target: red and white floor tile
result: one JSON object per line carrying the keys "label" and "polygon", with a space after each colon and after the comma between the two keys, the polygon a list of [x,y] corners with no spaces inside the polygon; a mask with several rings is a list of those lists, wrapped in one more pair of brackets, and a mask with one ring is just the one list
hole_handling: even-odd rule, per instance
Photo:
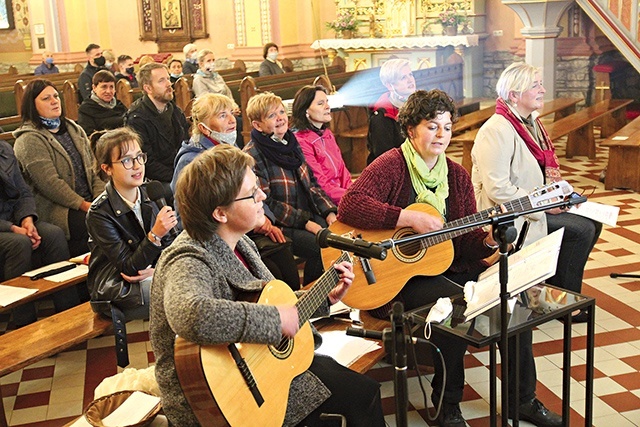
{"label": "red and white floor tile", "polygon": [[[581,157],[565,159],[561,142],[557,147],[565,178],[587,194],[596,189],[590,200],[621,207],[617,228],[605,227],[585,270],[583,293],[597,297],[594,399],[594,426],[640,426],[640,280],[624,278],[611,279],[609,273],[640,273],[640,194],[623,190],[605,191],[598,177],[606,163],[607,151],[599,148],[597,159],[591,160]],[[0,379],[4,406],[10,426],[60,427],[76,418],[93,398],[93,391],[102,379],[117,373],[112,336],[104,336],[59,354]],[[537,395],[551,410],[561,412],[562,323],[553,320],[534,330],[534,350],[538,375]],[[488,352],[484,349],[470,349],[466,359],[466,386],[461,409],[470,427],[489,426],[488,384]],[[572,353],[571,426],[584,425],[585,338],[586,324],[573,325]],[[128,324],[131,367],[146,369],[154,360],[148,339],[148,322],[136,321]],[[386,418],[389,425],[395,426],[393,386],[393,369],[388,365],[380,364],[368,374],[380,381]],[[409,426],[437,425],[428,419],[417,378],[414,373],[409,379],[410,411],[408,415]],[[461,158],[461,147],[451,146],[448,153],[454,159]],[[10,327],[9,318],[0,316],[0,331]],[[431,393],[428,381],[423,381],[428,397]],[[531,425],[522,421],[523,426]]]}

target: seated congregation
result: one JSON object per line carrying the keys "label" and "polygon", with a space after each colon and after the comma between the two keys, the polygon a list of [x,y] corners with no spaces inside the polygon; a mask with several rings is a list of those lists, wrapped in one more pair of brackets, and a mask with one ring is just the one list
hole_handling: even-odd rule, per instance
{"label": "seated congregation", "polygon": [[[252,96],[241,112],[229,86],[215,68],[213,51],[189,44],[184,47],[185,61],[143,64],[136,74],[131,56],[119,55],[115,74],[110,70],[99,45],[87,46],[87,65],[77,81],[81,102],[77,122],[66,117],[58,86],[42,77],[30,81],[25,88],[14,146],[0,141],[0,253],[4,281],[36,268],[90,252],[86,283],[52,294],[57,312],[88,301],[95,312],[113,321],[119,366],[127,366],[126,321],[147,318],[164,412],[173,425],[198,426],[205,417],[183,386],[175,353],[176,335],[199,346],[239,343],[273,346],[293,338],[303,341],[309,353],[284,393],[283,425],[323,426],[322,413],[342,414],[350,426],[385,426],[379,383],[328,358],[313,352],[323,340],[307,320],[325,314],[348,293],[355,275],[352,262],[341,259],[325,270],[317,234],[337,221],[361,229],[411,228],[420,233],[441,229],[443,224],[525,195],[538,186],[561,179],[555,148],[537,117],[544,91],[538,69],[521,63],[508,67],[498,80],[496,111],[478,131],[472,153],[472,175],[446,155],[458,114],[454,100],[442,90],[419,90],[408,61],[391,59],[380,68],[380,80],[386,90],[370,108],[368,165],[356,179],[350,174],[331,126],[332,114],[327,88],[317,84],[296,84],[290,117],[280,95],[266,91]],[[369,312],[374,317],[388,319],[392,302],[401,301],[407,310],[460,294],[465,281],[473,280],[495,260],[497,245],[490,231],[476,230],[453,239],[454,260],[442,275],[411,277],[397,295]],[[603,225],[555,209],[526,219],[531,225],[525,245],[564,226],[565,230],[556,275],[547,282],[580,293],[585,264]],[[432,341],[444,357],[444,364],[435,357],[432,400],[441,426],[466,426],[460,404],[463,396],[466,344],[435,332]],[[530,330],[508,344],[510,352],[519,354],[520,370],[509,364],[509,370],[520,379],[519,400],[510,402],[510,408],[518,407],[520,418],[539,426],[561,426],[563,420],[536,398],[536,368],[532,352],[532,335]],[[175,103],[173,84],[190,75],[194,98],[187,114]],[[260,75],[279,75],[285,72],[277,61],[278,45],[266,44]],[[36,305],[29,303],[13,309],[13,321],[16,328],[37,321]],[[116,98],[116,85],[126,81],[138,96],[128,107]],[[413,202],[432,205],[434,215],[407,209]],[[244,300],[243,293],[261,294],[259,304]],[[43,73],[51,72],[53,63],[43,56]],[[247,144],[242,138],[242,126],[251,132]],[[584,313],[575,313],[574,322],[584,321]],[[285,283],[283,290],[272,284],[277,279]],[[268,292],[277,292],[276,297],[263,301]]]}

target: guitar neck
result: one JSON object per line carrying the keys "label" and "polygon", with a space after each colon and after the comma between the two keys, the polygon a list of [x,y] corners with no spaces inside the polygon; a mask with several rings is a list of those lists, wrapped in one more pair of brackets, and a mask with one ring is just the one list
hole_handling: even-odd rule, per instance
{"label": "guitar neck", "polygon": [[[466,217],[443,224],[443,229],[451,228],[469,224],[473,224],[480,221],[488,219],[492,215],[501,210],[500,206],[496,206]],[[482,227],[482,225],[476,226],[454,231],[425,239],[422,242],[423,247],[429,247],[457,237]],[[529,195],[506,203],[503,203],[507,211],[520,212],[531,208],[532,207]]]}
{"label": "guitar neck", "polygon": [[[296,308],[298,309],[299,321],[300,326],[304,325],[324,302],[330,292],[340,280],[338,272],[331,267],[315,282],[311,289],[304,294],[296,303]],[[336,262],[339,263],[346,260],[350,260],[350,256],[347,252],[343,252]]]}

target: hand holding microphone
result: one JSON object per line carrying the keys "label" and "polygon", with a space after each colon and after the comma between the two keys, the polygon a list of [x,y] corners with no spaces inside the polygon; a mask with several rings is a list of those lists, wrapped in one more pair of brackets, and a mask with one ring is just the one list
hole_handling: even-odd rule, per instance
{"label": "hand holding microphone", "polygon": [[164,237],[168,233],[174,237],[178,235],[178,230],[174,227],[177,225],[177,221],[175,211],[166,203],[164,186],[158,181],[151,181],[146,184],[147,196],[154,201],[160,210],[157,216],[156,221],[152,229],[156,229],[160,228],[164,231],[160,233],[153,233],[160,237]]}

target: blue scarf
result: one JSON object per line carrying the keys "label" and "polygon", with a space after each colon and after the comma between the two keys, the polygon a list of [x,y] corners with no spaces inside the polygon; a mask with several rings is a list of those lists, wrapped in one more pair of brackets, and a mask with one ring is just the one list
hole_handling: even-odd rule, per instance
{"label": "blue scarf", "polygon": [[39,116],[42,124],[45,128],[50,130],[54,129],[59,128],[61,123],[61,119],[59,117],[54,119],[45,118],[41,116]]}

